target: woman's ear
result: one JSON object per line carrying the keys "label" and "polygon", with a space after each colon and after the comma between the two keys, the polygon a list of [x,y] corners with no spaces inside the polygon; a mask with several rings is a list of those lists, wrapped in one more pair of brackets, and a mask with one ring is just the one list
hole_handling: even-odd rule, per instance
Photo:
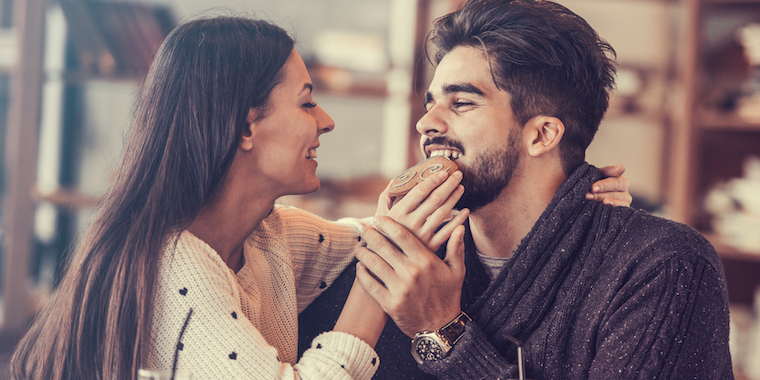
{"label": "woman's ear", "polygon": [[247,151],[253,149],[253,141],[254,131],[258,114],[257,109],[256,111],[252,106],[249,110],[246,120],[246,128],[241,139],[240,148]]}
{"label": "woman's ear", "polygon": [[529,121],[527,130],[530,133],[531,141],[528,148],[528,153],[532,156],[537,157],[557,147],[565,131],[565,127],[561,120],[555,117],[543,116],[537,116]]}

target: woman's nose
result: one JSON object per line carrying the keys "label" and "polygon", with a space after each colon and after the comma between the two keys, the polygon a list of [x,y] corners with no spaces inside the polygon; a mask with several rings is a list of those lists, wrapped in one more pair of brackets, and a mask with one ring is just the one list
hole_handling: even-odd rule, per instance
{"label": "woman's nose", "polygon": [[318,129],[320,134],[329,132],[333,130],[335,126],[332,118],[318,105],[316,108],[317,113],[316,117]]}

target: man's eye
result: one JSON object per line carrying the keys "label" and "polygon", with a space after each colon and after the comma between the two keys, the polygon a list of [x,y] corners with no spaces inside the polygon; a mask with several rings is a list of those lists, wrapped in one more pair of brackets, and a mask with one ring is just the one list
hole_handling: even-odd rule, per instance
{"label": "man's eye", "polygon": [[317,103],[313,102],[308,102],[302,105],[304,106],[302,107],[310,109],[316,107],[317,105]]}

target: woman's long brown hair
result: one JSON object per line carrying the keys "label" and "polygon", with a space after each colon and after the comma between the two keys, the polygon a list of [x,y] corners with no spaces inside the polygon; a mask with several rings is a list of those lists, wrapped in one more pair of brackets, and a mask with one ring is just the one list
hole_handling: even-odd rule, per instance
{"label": "woman's long brown hair", "polygon": [[146,353],[151,326],[152,297],[160,256],[171,235],[189,226],[202,206],[211,201],[225,178],[246,125],[246,118],[251,107],[265,112],[271,91],[280,81],[280,71],[293,50],[293,41],[283,29],[264,21],[230,17],[189,21],[169,34],[159,50],[144,85],[115,182],[99,207],[98,215],[84,237],[51,301],[39,315],[13,355],[11,369],[13,379],[134,379]]}

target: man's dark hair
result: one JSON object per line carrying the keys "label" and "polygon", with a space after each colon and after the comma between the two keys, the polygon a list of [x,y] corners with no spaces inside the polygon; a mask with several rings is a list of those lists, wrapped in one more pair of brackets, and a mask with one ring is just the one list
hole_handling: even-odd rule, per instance
{"label": "man's dark hair", "polygon": [[566,129],[560,144],[560,152],[564,172],[569,173],[585,161],[585,150],[591,142],[608,107],[609,93],[615,85],[614,49],[595,32],[585,20],[563,6],[549,1],[523,0],[469,0],[456,11],[436,20],[428,38],[435,48],[434,64],[438,64],[448,52],[459,46],[468,46],[482,49],[490,64],[493,78],[497,87],[511,94],[511,105],[516,121],[523,125],[535,116],[542,115],[556,117],[564,123]]}

